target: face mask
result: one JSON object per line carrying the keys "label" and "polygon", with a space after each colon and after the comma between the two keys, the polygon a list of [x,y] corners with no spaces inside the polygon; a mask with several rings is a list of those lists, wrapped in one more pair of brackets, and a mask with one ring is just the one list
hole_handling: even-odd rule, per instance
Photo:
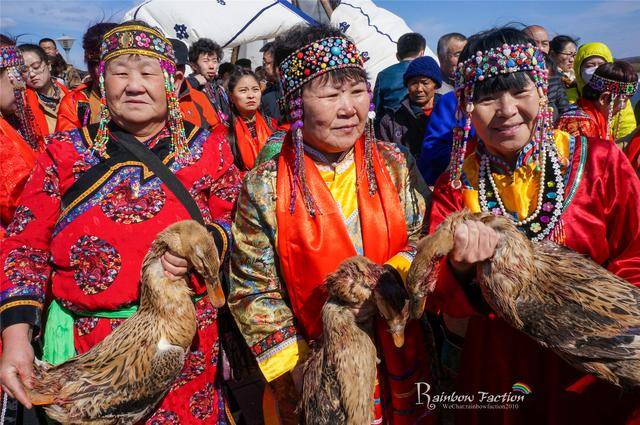
{"label": "face mask", "polygon": [[583,69],[581,73],[582,78],[585,83],[588,83],[591,79],[594,73],[597,68],[597,66],[593,67],[591,67]]}

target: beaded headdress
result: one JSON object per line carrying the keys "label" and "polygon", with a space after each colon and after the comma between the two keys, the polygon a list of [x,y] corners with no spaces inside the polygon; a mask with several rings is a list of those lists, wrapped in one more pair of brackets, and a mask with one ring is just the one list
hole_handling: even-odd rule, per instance
{"label": "beaded headdress", "polygon": [[531,74],[536,85],[541,100],[533,136],[537,156],[542,140],[551,135],[552,129],[551,121],[552,111],[548,108],[547,93],[548,85],[546,68],[542,52],[530,43],[510,45],[506,44],[484,51],[480,51],[465,61],[458,64],[455,74],[455,91],[458,102],[458,113],[464,116],[464,127],[454,128],[453,145],[450,167],[450,184],[458,190],[462,185],[462,165],[465,156],[467,143],[471,126],[471,114],[474,108],[473,100],[475,84],[493,77],[522,71],[526,71]]}
{"label": "beaded headdress", "polygon": [[[290,205],[290,211],[293,215],[298,185],[304,198],[304,203],[310,215],[315,216],[317,207],[306,183],[304,165],[304,152],[302,131],[303,123],[303,114],[302,87],[310,81],[324,74],[337,70],[347,68],[358,68],[364,70],[364,64],[368,59],[366,52],[361,54],[354,43],[349,39],[343,36],[333,36],[317,40],[298,49],[285,58],[278,66],[280,89],[282,94],[281,103],[281,108],[290,118],[295,160],[293,167],[293,181]],[[370,194],[374,194],[377,190],[375,178],[373,174],[372,155],[372,148],[374,141],[373,120],[375,116],[375,108],[370,85],[367,81],[367,88],[370,99],[370,104],[367,122],[365,129],[365,166]]]}
{"label": "beaded headdress", "polygon": [[42,147],[39,139],[33,127],[35,120],[33,113],[29,105],[25,100],[24,92],[26,87],[23,79],[21,75],[25,68],[24,59],[19,49],[14,45],[0,45],[0,69],[9,69],[14,79],[13,86],[16,105],[16,114],[20,126],[19,131],[31,148],[38,151]]}
{"label": "beaded headdress", "polygon": [[168,107],[168,122],[171,134],[172,144],[172,149],[176,155],[179,162],[187,160],[189,153],[180,109],[174,88],[174,76],[176,71],[175,58],[171,43],[158,30],[137,24],[123,24],[105,33],[102,40],[100,60],[98,71],[102,105],[98,133],[92,148],[100,157],[104,154],[109,136],[107,128],[110,116],[106,101],[105,82],[105,66],[108,61],[122,55],[129,54],[135,54],[158,58],[164,77],[165,90]]}
{"label": "beaded headdress", "polygon": [[607,121],[607,135],[611,135],[614,140],[617,136],[620,119],[618,119],[616,127],[611,134],[611,124],[613,120],[613,114],[615,103],[618,100],[625,102],[629,98],[633,97],[636,93],[638,89],[638,82],[626,82],[609,79],[594,73],[592,77],[587,84],[590,87],[594,90],[600,93],[609,92],[611,96]]}

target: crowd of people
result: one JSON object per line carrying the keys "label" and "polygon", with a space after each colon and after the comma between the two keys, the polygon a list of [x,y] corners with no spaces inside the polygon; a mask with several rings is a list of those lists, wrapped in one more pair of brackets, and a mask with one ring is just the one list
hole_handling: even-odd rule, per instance
{"label": "crowd of people", "polygon": [[[322,281],[346,259],[360,254],[385,267],[380,279],[403,288],[420,238],[432,232],[450,214],[464,209],[506,216],[532,241],[550,240],[586,256],[633,285],[640,285],[640,132],[630,100],[638,89],[638,74],[631,64],[615,59],[603,42],[584,43],[564,34],[551,39],[543,26],[493,28],[467,37],[459,33],[444,34],[437,43],[438,60],[424,55],[427,40],[417,32],[403,35],[397,42],[397,63],[380,72],[372,85],[357,45],[339,29],[327,25],[294,27],[263,46],[263,64],[254,70],[248,59],[222,63],[224,53],[216,41],[202,37],[188,46],[141,21],[99,23],[88,28],[82,41],[88,72],[84,79],[63,61],[52,38],[18,46],[10,37],[0,34],[0,300],[2,415],[20,423],[46,423],[43,413],[31,403],[28,393],[35,357],[56,364],[89,350],[136,311],[140,295],[140,267],[156,234],[177,221],[193,218],[192,203],[217,244],[227,304],[218,310],[210,302],[200,275],[191,276],[198,330],[179,378],[146,420],[146,424],[299,424],[297,407],[303,388],[304,363],[322,332],[321,310],[328,295]],[[471,220],[456,227],[453,251],[438,264],[438,279],[421,319],[407,322],[404,347],[398,348],[379,319],[372,334],[380,358],[372,404],[374,423],[398,424],[539,424],[640,424],[640,396],[586,375],[495,316],[484,300],[474,279],[477,266],[492,257],[499,241],[493,229]],[[443,410],[418,401],[417,384],[423,382],[438,392],[503,394],[519,381],[534,391],[520,408]],[[187,260],[168,252],[161,258],[165,275],[179,280],[192,271]],[[376,307],[368,305],[350,311],[359,323],[377,316]],[[159,158],[163,173],[151,171]]]}

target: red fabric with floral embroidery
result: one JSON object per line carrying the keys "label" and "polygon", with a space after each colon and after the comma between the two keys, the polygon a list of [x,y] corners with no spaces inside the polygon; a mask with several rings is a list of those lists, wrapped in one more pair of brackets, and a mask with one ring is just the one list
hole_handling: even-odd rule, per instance
{"label": "red fabric with floral embroidery", "polygon": [[[139,163],[131,162],[121,163],[111,168],[96,181],[94,191],[77,204],[62,205],[61,198],[75,181],[99,162],[87,147],[89,131],[83,129],[55,134],[40,158],[19,202],[18,212],[0,251],[0,305],[4,320],[18,321],[19,301],[44,303],[44,296],[51,290],[54,297],[70,310],[86,312],[119,309],[138,301],[141,263],[156,235],[170,224],[191,218],[185,208],[157,177],[142,177]],[[218,340],[217,311],[210,303],[207,296],[196,302],[198,327],[185,368],[148,423],[179,423],[210,424],[225,420],[224,405],[217,374],[219,344]],[[207,224],[216,223],[226,230],[230,229],[231,212],[240,188],[240,178],[223,131],[209,132],[185,125],[194,162],[182,167],[171,158],[167,165],[191,193],[199,206]],[[74,328],[76,350],[81,354],[100,341],[123,321],[115,319],[85,317],[76,319]],[[168,145],[169,133],[166,129],[147,144],[152,148]],[[193,290],[198,296],[205,293],[204,284],[193,278]]]}
{"label": "red fabric with floral embroidery", "polygon": [[[475,394],[479,391],[500,394],[511,391],[512,385],[518,382],[528,385],[533,391],[517,409],[457,410],[457,424],[579,424],[583,425],[620,424],[637,424],[633,417],[640,417],[640,395],[631,393],[624,394],[617,388],[576,370],[551,351],[541,346],[526,335],[517,331],[498,318],[478,314],[444,259],[435,291],[428,300],[429,308],[457,317],[471,317],[465,338],[456,392]],[[621,150],[609,141],[589,139],[586,159],[581,153],[582,144],[577,141],[575,151],[570,163],[572,172],[567,191],[569,195],[582,158],[584,162],[583,174],[573,198],[553,232],[553,240],[589,257],[612,272],[635,285],[640,287],[640,183]],[[449,176],[446,172],[438,181],[433,193],[429,232],[433,231],[450,213],[461,210],[467,206],[461,191],[452,189],[448,182]]]}

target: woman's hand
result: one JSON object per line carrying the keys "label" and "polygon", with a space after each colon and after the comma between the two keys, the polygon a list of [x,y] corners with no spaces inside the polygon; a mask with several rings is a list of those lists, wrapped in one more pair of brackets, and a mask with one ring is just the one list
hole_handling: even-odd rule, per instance
{"label": "woman's hand", "polygon": [[0,383],[4,391],[10,396],[16,399],[28,409],[32,407],[31,401],[26,392],[25,388],[31,388],[31,381],[33,378],[33,371],[34,353],[31,343],[31,327],[27,324],[20,323],[7,327],[2,333],[2,359],[0,363]]}
{"label": "woman's hand", "polygon": [[186,259],[182,257],[178,256],[168,250],[160,259],[164,270],[165,276],[172,280],[178,280],[184,278],[187,273],[188,273],[190,265]]}
{"label": "woman's hand", "polygon": [[494,230],[483,223],[478,221],[465,221],[457,226],[454,232],[454,245],[452,250],[449,254],[449,262],[455,274],[459,277],[468,277],[475,269],[476,263],[489,259],[494,255],[495,249],[499,240],[499,236]]}

